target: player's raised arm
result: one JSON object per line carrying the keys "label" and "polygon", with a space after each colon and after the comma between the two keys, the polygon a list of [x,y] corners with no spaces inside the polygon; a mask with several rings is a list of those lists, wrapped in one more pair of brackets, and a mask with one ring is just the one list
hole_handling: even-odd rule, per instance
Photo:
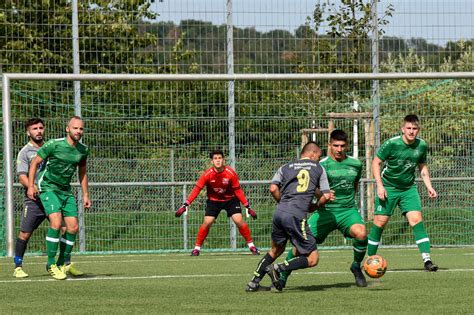
{"label": "player's raised arm", "polygon": [[382,182],[381,173],[381,164],[384,162],[377,156],[375,156],[372,162],[373,175],[375,179],[377,186],[377,193],[378,197],[382,200],[385,200],[386,196],[386,191],[384,186]]}
{"label": "player's raised arm", "polygon": [[420,174],[425,186],[426,186],[428,192],[428,196],[433,199],[437,197],[437,193],[432,186],[431,180],[427,164],[423,163],[420,163],[419,166]]}
{"label": "player's raised arm", "polygon": [[30,166],[30,168],[28,174],[28,182],[27,197],[33,200],[35,200],[38,192],[37,188],[35,187],[35,183],[34,183],[37,170],[39,166],[43,160],[38,154],[33,160]]}

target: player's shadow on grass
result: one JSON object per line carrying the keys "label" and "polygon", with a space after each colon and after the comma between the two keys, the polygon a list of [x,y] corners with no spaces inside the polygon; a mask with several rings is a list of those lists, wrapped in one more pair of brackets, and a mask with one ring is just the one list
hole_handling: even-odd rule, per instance
{"label": "player's shadow on grass", "polygon": [[[424,268],[390,268],[389,271],[394,272],[426,272]],[[443,271],[449,270],[449,268],[438,268],[438,271]],[[437,273],[435,272],[427,272],[428,273]]]}
{"label": "player's shadow on grass", "polygon": [[355,288],[355,284],[352,282],[348,282],[344,283],[324,284],[317,285],[301,286],[294,286],[288,287],[283,290],[287,291],[323,291],[327,289],[336,288],[348,288],[354,286]]}

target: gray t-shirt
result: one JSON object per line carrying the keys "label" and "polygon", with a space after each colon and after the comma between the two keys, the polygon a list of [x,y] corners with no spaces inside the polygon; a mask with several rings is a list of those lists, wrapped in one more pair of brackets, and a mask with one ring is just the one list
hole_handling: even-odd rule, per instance
{"label": "gray t-shirt", "polygon": [[[39,147],[35,146],[29,142],[19,151],[17,158],[17,161],[16,172],[18,176],[20,175],[24,175],[28,176],[29,168],[32,162],[32,161],[36,156],[39,149]],[[44,160],[39,166],[36,175],[37,176],[39,172],[44,166]],[[26,188],[25,190],[25,195],[26,193]],[[35,181],[36,183],[36,178]]]}
{"label": "gray t-shirt", "polygon": [[326,173],[319,163],[308,159],[301,159],[284,165],[278,169],[272,180],[272,184],[279,186],[281,194],[281,199],[277,206],[277,211],[281,211],[289,213],[294,216],[302,219],[306,217],[312,200],[318,187],[322,193],[329,193],[330,189]]}

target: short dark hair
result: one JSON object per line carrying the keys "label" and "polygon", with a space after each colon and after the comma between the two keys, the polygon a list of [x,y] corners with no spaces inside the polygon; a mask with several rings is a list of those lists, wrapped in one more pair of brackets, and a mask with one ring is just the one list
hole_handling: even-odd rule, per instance
{"label": "short dark hair", "polygon": [[332,131],[330,135],[330,140],[341,141],[343,141],[347,143],[348,139],[348,135],[342,130],[340,129],[336,129]]}
{"label": "short dark hair", "polygon": [[408,123],[419,124],[419,119],[417,115],[413,114],[409,114],[404,117],[404,123]]}
{"label": "short dark hair", "polygon": [[318,146],[316,142],[312,141],[308,141],[303,147],[301,151],[301,155],[305,155],[311,152],[316,151],[321,151],[320,147]]}
{"label": "short dark hair", "polygon": [[218,149],[211,151],[209,155],[210,159],[213,159],[214,155],[222,155],[220,156],[224,157],[224,154],[222,150]]}
{"label": "short dark hair", "polygon": [[29,127],[36,124],[40,123],[44,125],[44,121],[40,118],[34,117],[36,118],[31,118],[26,121],[25,124],[25,130],[28,130]]}

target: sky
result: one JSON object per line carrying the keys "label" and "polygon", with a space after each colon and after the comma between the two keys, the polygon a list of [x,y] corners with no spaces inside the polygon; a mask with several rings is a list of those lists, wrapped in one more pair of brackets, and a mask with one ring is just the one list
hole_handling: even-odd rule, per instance
{"label": "sky", "polygon": [[[382,0],[378,5],[379,18],[390,2],[395,9],[392,17],[388,18],[390,23],[385,28],[385,35],[390,36],[395,36],[404,38],[421,37],[432,43],[443,45],[448,41],[456,41],[462,39],[474,39],[474,0]],[[275,29],[282,29],[292,32],[299,26],[305,23],[307,16],[311,14],[316,3],[328,2],[328,0],[233,0],[233,22],[236,27],[253,27],[259,31],[269,31]],[[178,24],[180,20],[189,19],[208,21],[218,25],[226,23],[226,6],[227,0],[156,0],[152,5],[153,10],[160,13],[159,21],[172,21]]]}

